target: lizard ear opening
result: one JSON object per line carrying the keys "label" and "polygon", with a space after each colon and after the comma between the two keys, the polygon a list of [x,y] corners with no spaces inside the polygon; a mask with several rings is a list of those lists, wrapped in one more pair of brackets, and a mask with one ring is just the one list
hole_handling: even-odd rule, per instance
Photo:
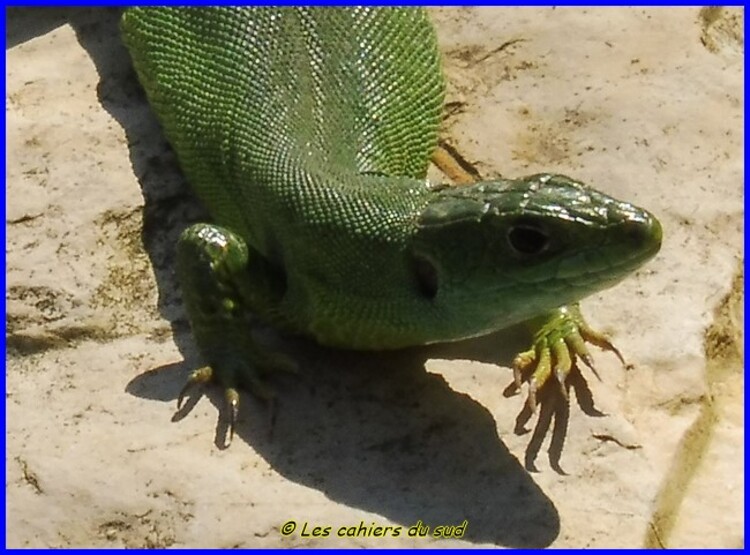
{"label": "lizard ear opening", "polygon": [[417,254],[412,254],[412,269],[415,279],[417,289],[422,296],[430,300],[434,299],[438,292],[438,274],[436,266],[432,262],[426,258]]}

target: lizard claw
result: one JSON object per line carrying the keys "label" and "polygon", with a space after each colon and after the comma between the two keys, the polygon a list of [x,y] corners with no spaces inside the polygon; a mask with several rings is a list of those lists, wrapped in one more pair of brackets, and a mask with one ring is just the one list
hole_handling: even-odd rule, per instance
{"label": "lizard claw", "polygon": [[229,417],[228,430],[227,429],[228,439],[225,443],[225,447],[228,447],[232,442],[238,418],[239,404],[240,397],[238,391],[234,388],[227,388],[225,391],[225,406]]}
{"label": "lizard claw", "polygon": [[587,353],[579,355],[579,357],[584,363],[592,372],[597,379],[598,379],[601,383],[602,379],[595,366],[593,362],[593,358]]}
{"label": "lizard claw", "polygon": [[605,335],[589,327],[587,323],[583,319],[579,325],[579,329],[582,339],[606,351],[613,352],[624,366],[628,366],[624,358],[620,352]]}
{"label": "lizard claw", "polygon": [[[254,396],[263,401],[269,402],[269,421],[271,428],[275,420],[276,396],[273,388],[255,375],[244,375],[245,386]],[[225,398],[225,409],[228,416],[228,425],[227,434],[228,438],[223,447],[229,447],[233,439],[238,420],[240,399],[239,391],[233,387],[227,387],[224,392]]]}
{"label": "lizard claw", "polygon": [[188,378],[178,394],[177,405],[177,411],[181,410],[185,396],[195,386],[204,384],[210,381],[213,376],[213,371],[209,366],[205,366],[191,372]]}
{"label": "lizard claw", "polygon": [[[238,387],[244,387],[261,400],[269,402],[270,408],[269,418],[272,426],[275,419],[275,393],[272,387],[266,384],[264,380],[259,377],[249,364],[242,364],[236,367],[228,366],[221,366],[215,369],[210,366],[204,366],[193,371],[189,375],[177,398],[177,411],[182,410],[186,396],[195,387],[216,379],[224,388],[224,413],[226,417],[227,427],[224,434],[223,448],[229,447],[233,440],[237,426],[239,414],[240,396]],[[285,366],[278,364],[274,365],[274,369],[285,370],[292,373],[296,370],[291,363],[284,361]],[[219,438],[217,446],[223,446]]]}
{"label": "lizard claw", "polygon": [[532,379],[529,384],[529,388],[527,400],[527,405],[532,414],[535,414],[537,406],[536,400],[537,384],[536,380]]}
{"label": "lizard claw", "polygon": [[555,377],[558,384],[560,388],[560,391],[564,399],[567,400],[568,398],[568,393],[566,385],[566,380],[568,375],[568,371],[564,371],[560,368],[555,369]]}

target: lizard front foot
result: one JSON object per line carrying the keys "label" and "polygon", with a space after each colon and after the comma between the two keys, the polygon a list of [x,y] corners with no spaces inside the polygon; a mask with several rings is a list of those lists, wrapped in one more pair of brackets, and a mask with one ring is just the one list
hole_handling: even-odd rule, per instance
{"label": "lizard front foot", "polygon": [[178,245],[178,273],[189,318],[198,347],[207,365],[192,372],[178,396],[178,412],[182,409],[184,398],[194,386],[216,381],[224,388],[225,410],[228,422],[224,447],[228,446],[233,438],[239,413],[240,387],[271,404],[271,419],[275,402],[275,393],[263,378],[276,371],[296,372],[296,365],[290,358],[263,348],[254,341],[248,317],[249,310],[261,302],[273,302],[282,293],[271,271],[255,253],[251,253],[240,236],[224,228],[203,224],[195,224],[184,232]]}
{"label": "lizard front foot", "polygon": [[516,434],[526,433],[525,425],[536,412],[540,404],[542,409],[532,438],[526,451],[526,467],[533,471],[533,462],[554,416],[555,421],[550,446],[550,460],[554,468],[562,472],[558,462],[562,451],[569,412],[568,391],[573,387],[579,405],[584,412],[592,417],[604,415],[594,407],[593,397],[576,361],[580,360],[601,380],[585,343],[591,343],[605,350],[615,353],[622,363],[626,364],[621,354],[605,335],[592,329],[584,319],[577,303],[553,311],[528,323],[535,332],[531,348],[517,355],[513,362],[514,381],[505,391],[505,395],[509,396],[521,390],[523,383],[529,383],[527,400],[516,421]]}
{"label": "lizard front foot", "polygon": [[556,383],[563,398],[568,398],[569,378],[578,369],[577,362],[578,358],[592,371],[597,378],[601,379],[594,365],[593,360],[586,346],[587,342],[614,353],[625,366],[626,363],[621,354],[605,335],[592,329],[584,319],[577,303],[562,308],[529,322],[529,326],[537,330],[534,336],[531,348],[517,355],[513,362],[514,382],[507,392],[513,393],[521,389],[523,382],[529,383],[527,402],[528,409],[533,413],[537,410],[537,393],[544,387]]}

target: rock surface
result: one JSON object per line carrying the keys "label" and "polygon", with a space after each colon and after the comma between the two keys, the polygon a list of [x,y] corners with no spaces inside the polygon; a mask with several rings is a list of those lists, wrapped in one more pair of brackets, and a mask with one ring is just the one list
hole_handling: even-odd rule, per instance
{"label": "rock surface", "polygon": [[[188,372],[199,364],[173,276],[173,245],[181,229],[206,216],[189,192],[139,87],[117,33],[117,9],[10,9],[7,18],[6,54],[7,178],[6,533],[8,547],[277,547],[281,546],[744,547],[743,362],[743,16],[740,8],[557,8],[433,8],[449,86],[443,140],[484,177],[548,171],[566,173],[653,211],[663,222],[665,241],[659,256],[624,283],[582,303],[592,324],[610,334],[631,365],[626,369],[610,354],[594,352],[603,381],[588,379],[601,418],[588,416],[572,401],[568,420],[558,413],[566,442],[559,465],[547,453],[551,432],[540,447],[513,429],[524,398],[502,396],[512,377],[508,365],[524,338],[505,333],[455,345],[378,355],[335,352],[259,329],[301,361],[299,379],[279,378],[280,405],[272,428],[265,407],[246,396],[236,439],[230,449],[218,449],[224,430],[217,415],[222,396],[213,388],[194,398],[170,425],[176,397]],[[436,526],[464,524],[462,538],[435,538]],[[420,523],[427,536],[410,536],[410,527]],[[289,520],[298,525],[289,536],[280,531]]]}

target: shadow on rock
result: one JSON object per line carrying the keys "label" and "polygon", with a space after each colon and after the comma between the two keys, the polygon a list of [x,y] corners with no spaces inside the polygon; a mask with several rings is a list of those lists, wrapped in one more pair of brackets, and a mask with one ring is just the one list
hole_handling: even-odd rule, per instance
{"label": "shadow on rock", "polygon": [[[442,376],[425,371],[426,349],[412,349],[388,353],[362,353],[324,349],[304,340],[285,339],[285,351],[303,363],[299,376],[271,379],[279,396],[273,426],[269,423],[269,407],[244,394],[234,441],[247,441],[278,473],[295,482],[315,488],[337,502],[385,516],[406,529],[419,521],[429,526],[468,524],[463,538],[473,542],[525,548],[546,547],[558,536],[560,524],[557,510],[499,438],[492,414],[470,397],[452,390]],[[134,394],[168,388],[165,368],[135,378],[128,388]],[[219,411],[223,411],[222,394],[211,386],[205,392]],[[222,443],[225,426],[219,423],[216,434]],[[172,400],[179,383],[172,384]]]}

